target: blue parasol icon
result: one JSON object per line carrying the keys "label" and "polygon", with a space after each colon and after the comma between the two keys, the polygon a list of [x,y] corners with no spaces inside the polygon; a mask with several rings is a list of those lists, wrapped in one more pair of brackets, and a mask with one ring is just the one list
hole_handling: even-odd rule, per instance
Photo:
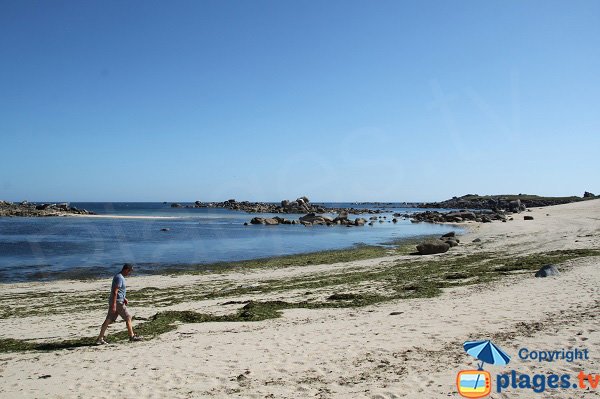
{"label": "blue parasol icon", "polygon": [[506,365],[510,362],[510,357],[498,347],[488,340],[484,340],[482,341],[468,341],[463,344],[465,351],[470,355],[481,361],[478,369],[483,370],[483,363],[486,363],[496,365]]}
{"label": "blue parasol icon", "polygon": [[[465,351],[470,355],[481,361],[478,367],[479,370],[483,370],[483,363],[486,363],[496,365],[507,365],[511,358],[503,351],[495,345],[490,340],[484,340],[482,341],[468,341],[463,344]],[[479,373],[474,386],[477,387],[478,382],[481,375]]]}

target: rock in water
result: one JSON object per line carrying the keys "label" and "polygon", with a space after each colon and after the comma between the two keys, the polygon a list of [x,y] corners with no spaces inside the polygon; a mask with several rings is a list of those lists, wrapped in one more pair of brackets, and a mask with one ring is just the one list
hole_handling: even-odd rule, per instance
{"label": "rock in water", "polygon": [[559,272],[555,265],[546,265],[541,268],[537,273],[536,271],[535,277],[544,277],[555,276],[559,274]]}
{"label": "rock in water", "polygon": [[451,246],[449,244],[443,241],[439,240],[428,240],[417,245],[417,251],[422,255],[434,254],[447,252]]}

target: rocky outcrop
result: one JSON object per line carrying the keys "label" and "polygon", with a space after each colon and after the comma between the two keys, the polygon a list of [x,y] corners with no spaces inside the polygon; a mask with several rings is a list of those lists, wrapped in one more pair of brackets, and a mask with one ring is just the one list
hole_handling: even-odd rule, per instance
{"label": "rocky outcrop", "polygon": [[593,197],[579,197],[575,196],[567,197],[544,197],[524,194],[512,195],[482,196],[474,194],[468,194],[461,197],[454,197],[446,201],[421,204],[417,207],[424,208],[467,209],[485,209],[497,211],[502,210],[516,212],[523,211],[528,207],[539,207],[556,205],[580,201]]}
{"label": "rocky outcrop", "polygon": [[584,198],[595,198],[596,196],[596,195],[590,192],[585,191],[583,197]]}
{"label": "rocky outcrop", "polygon": [[305,226],[313,226],[320,225],[327,226],[340,225],[349,227],[356,226],[364,226],[367,222],[367,220],[363,218],[357,218],[353,220],[349,218],[347,212],[342,212],[334,218],[324,215],[310,212],[296,220],[289,220],[278,216],[271,218],[255,217],[251,219],[250,224],[274,225],[281,224],[301,224]]}
{"label": "rocky outcrop", "polygon": [[470,221],[485,223],[489,223],[493,221],[505,221],[509,212],[499,211],[480,210],[474,211],[460,210],[462,211],[453,211],[447,212],[431,211],[419,212],[411,214],[406,214],[402,216],[410,218],[413,223],[423,222],[436,223],[460,223]]}
{"label": "rocky outcrop", "polygon": [[80,209],[71,206],[67,203],[30,203],[26,201],[19,203],[15,203],[4,201],[0,201],[0,216],[10,216],[33,217],[62,216],[72,214],[89,215],[94,213],[84,209]]}
{"label": "rocky outcrop", "polygon": [[296,220],[291,220],[279,217],[269,218],[255,217],[249,222],[252,224],[274,225],[285,224],[296,224]]}
{"label": "rocky outcrop", "polygon": [[378,214],[386,211],[377,209],[376,210],[368,209],[326,207],[323,205],[311,203],[307,196],[302,196],[293,201],[287,200],[283,200],[279,203],[263,202],[236,201],[234,198],[223,202],[207,202],[195,201],[197,202],[184,206],[188,208],[222,208],[231,210],[242,211],[250,213],[281,213],[286,214],[331,213],[362,214],[366,213],[371,214]]}

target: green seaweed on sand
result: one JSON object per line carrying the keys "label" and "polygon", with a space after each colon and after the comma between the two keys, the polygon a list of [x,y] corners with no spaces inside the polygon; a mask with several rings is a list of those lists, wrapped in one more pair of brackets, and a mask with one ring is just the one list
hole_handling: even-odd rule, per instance
{"label": "green seaweed on sand", "polygon": [[[300,276],[285,279],[262,281],[260,285],[249,287],[236,287],[208,293],[195,291],[197,287],[191,287],[182,295],[169,303],[262,294],[287,292],[310,289],[314,298],[297,301],[283,301],[237,300],[228,302],[232,304],[245,303],[242,307],[229,314],[215,315],[190,311],[162,311],[136,325],[136,332],[150,339],[176,329],[180,323],[228,322],[256,322],[280,317],[283,310],[297,308],[311,309],[354,308],[367,306],[394,300],[433,297],[439,295],[444,288],[494,282],[507,274],[529,273],[548,263],[560,264],[573,259],[600,255],[600,249],[569,249],[516,257],[508,253],[491,253],[483,252],[467,255],[396,260],[373,268],[325,272],[318,275]],[[0,352],[26,351],[35,350],[45,351],[76,348],[93,345],[94,338],[84,338],[43,343],[8,338],[0,339]],[[148,287],[138,299],[144,300],[149,304],[164,300],[166,294],[173,290]],[[110,336],[111,340],[118,342],[128,339],[125,331]],[[15,311],[9,308],[8,313]]]}

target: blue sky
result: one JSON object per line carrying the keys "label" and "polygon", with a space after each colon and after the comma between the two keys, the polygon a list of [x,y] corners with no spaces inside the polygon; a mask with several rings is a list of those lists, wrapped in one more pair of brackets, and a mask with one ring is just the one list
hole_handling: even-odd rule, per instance
{"label": "blue sky", "polygon": [[375,1],[159,1],[23,1],[0,1],[0,199],[15,200],[117,201],[278,200],[306,195],[314,201],[394,201],[439,200],[462,194],[529,193],[547,195],[582,195],[584,190],[600,193],[600,1]]}

